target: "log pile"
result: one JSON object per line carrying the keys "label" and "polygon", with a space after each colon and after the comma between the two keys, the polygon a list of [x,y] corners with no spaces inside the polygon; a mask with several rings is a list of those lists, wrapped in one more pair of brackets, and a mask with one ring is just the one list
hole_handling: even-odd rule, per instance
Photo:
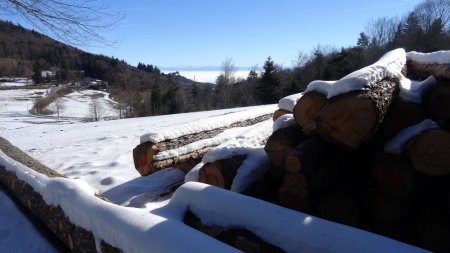
{"label": "log pile", "polygon": [[[265,149],[271,161],[270,168],[263,177],[250,186],[244,193],[262,199],[296,210],[344,224],[354,226],[437,252],[450,252],[450,106],[450,77],[445,74],[442,66],[433,70],[427,68],[416,75],[417,66],[408,68],[408,77],[413,78],[419,76],[423,79],[428,78],[422,74],[436,74],[437,83],[427,88],[421,93],[422,104],[402,100],[399,95],[400,80],[395,78],[383,78],[374,85],[351,91],[331,97],[319,92],[305,92],[295,105],[293,113],[297,127],[297,131],[284,129],[282,135],[277,131],[270,137]],[[401,154],[389,154],[384,151],[384,145],[397,134],[402,134],[404,129],[421,122],[426,119],[431,119],[438,123],[441,128],[426,130],[409,138]],[[409,60],[408,67],[412,64]]]}
{"label": "log pile", "polygon": [[133,150],[133,154],[134,166],[141,176],[146,176],[165,168],[170,167],[175,167],[187,172],[192,169],[211,148],[220,144],[206,146],[202,146],[190,152],[176,157],[172,157],[161,159],[154,159],[155,155],[163,151],[173,150],[193,143],[199,140],[211,138],[228,129],[236,127],[241,127],[250,126],[268,119],[272,117],[272,114],[264,114],[257,117],[247,119],[242,121],[232,122],[228,125],[207,130],[184,135],[177,137],[163,140],[159,142],[149,141],[145,141],[138,145]]}

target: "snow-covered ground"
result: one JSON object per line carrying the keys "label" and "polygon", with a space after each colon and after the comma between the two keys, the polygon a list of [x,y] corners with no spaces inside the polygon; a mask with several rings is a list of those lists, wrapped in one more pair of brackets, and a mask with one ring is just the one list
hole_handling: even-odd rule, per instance
{"label": "snow-covered ground", "polygon": [[47,241],[33,225],[25,215],[18,209],[13,201],[0,189],[0,201],[1,205],[0,212],[0,252],[46,252],[50,253],[59,251]]}
{"label": "snow-covered ground", "polygon": [[31,79],[25,78],[9,78],[8,80],[4,81],[0,81],[0,87],[15,87],[31,85],[33,84],[33,81]]}

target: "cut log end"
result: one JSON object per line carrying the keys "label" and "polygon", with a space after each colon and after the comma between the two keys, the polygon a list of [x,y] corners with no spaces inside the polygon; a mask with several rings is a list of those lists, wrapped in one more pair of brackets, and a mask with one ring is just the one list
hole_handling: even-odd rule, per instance
{"label": "cut log end", "polygon": [[407,145],[407,150],[409,158],[413,166],[418,171],[433,176],[441,176],[450,174],[450,133],[440,130],[429,130],[413,138]]}
{"label": "cut log end", "polygon": [[291,155],[289,155],[286,157],[285,166],[284,168],[286,172],[293,173],[299,172],[301,169],[301,163],[300,159],[295,156]]}
{"label": "cut log end", "polygon": [[294,117],[298,125],[302,127],[306,134],[310,134],[314,132],[316,124],[315,123],[317,117],[320,111],[326,102],[327,100],[326,96],[316,92],[310,92],[305,94],[299,99],[294,108]]}
{"label": "cut log end", "polygon": [[317,131],[323,138],[347,148],[355,149],[370,138],[378,121],[378,118],[376,108],[371,100],[350,94],[346,94],[336,98],[325,107],[321,112],[318,119],[318,124]]}
{"label": "cut log end", "polygon": [[307,209],[308,205],[308,198],[307,200],[308,193],[306,179],[301,173],[285,173],[282,184],[278,191],[278,196],[281,203],[285,206],[291,209],[299,211],[303,211]]}
{"label": "cut log end", "polygon": [[218,187],[223,188],[225,187],[225,180],[220,169],[219,170],[218,164],[213,162],[213,163],[206,164],[199,172],[199,181],[203,183],[204,183]]}
{"label": "cut log end", "polygon": [[277,109],[273,114],[272,118],[273,120],[274,121],[275,121],[280,117],[286,114],[292,113],[288,111],[283,109]]}
{"label": "cut log end", "polygon": [[134,164],[136,169],[140,174],[142,176],[146,176],[152,173],[153,172],[151,169],[151,164],[153,160],[153,156],[157,154],[158,150],[157,146],[153,143],[149,142],[145,142],[140,144],[133,149],[133,156]]}

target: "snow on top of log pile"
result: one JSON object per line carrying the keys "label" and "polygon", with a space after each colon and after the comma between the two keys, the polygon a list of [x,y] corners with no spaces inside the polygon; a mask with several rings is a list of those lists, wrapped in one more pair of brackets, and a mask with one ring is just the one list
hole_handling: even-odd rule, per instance
{"label": "snow on top of log pile", "polygon": [[277,131],[279,129],[291,127],[297,126],[293,114],[287,114],[280,116],[273,124],[273,132]]}
{"label": "snow on top of log pile", "polygon": [[154,132],[151,132],[141,136],[140,141],[142,143],[149,141],[155,143],[176,138],[182,136],[191,134],[223,127],[228,127],[234,123],[241,122],[246,120],[273,113],[276,109],[276,105],[266,105],[264,106],[258,106],[252,109],[242,111],[213,117],[195,122],[190,123],[179,126],[160,129]]}
{"label": "snow on top of log pile", "polygon": [[440,129],[439,125],[434,121],[430,119],[427,119],[417,124],[406,128],[400,132],[394,137],[385,144],[384,148],[384,152],[396,155],[400,155],[403,151],[408,141],[413,137],[427,130],[432,129]]}
{"label": "snow on top of log pile", "polygon": [[304,92],[305,93],[311,92],[313,91],[321,94],[327,96],[329,91],[331,88],[336,82],[337,81],[330,81],[316,80],[311,82],[310,82]]}
{"label": "snow on top of log pile", "polygon": [[409,52],[406,54],[407,60],[409,60],[424,64],[450,64],[450,50],[440,50],[442,51],[438,51],[429,53],[424,53],[413,51]]}
{"label": "snow on top of log pile", "polygon": [[301,97],[304,94],[302,93],[296,93],[298,94],[293,94],[285,97],[279,100],[278,107],[278,108],[291,112],[293,112],[294,107],[297,102]]}
{"label": "snow on top of log pile", "polygon": [[248,229],[264,240],[288,252],[418,252],[427,252],[427,251],[375,234],[347,226],[342,225],[285,208],[253,198],[201,183],[189,182],[181,186],[174,194],[168,205],[162,208],[167,210],[166,213],[171,213],[176,219],[182,219],[187,208],[202,220],[202,224],[215,225],[226,228],[238,227]]}
{"label": "snow on top of log pile", "polygon": [[399,48],[391,51],[382,56],[378,61],[373,64],[351,73],[334,83],[329,83],[322,81],[311,82],[308,86],[305,92],[315,91],[325,95],[329,98],[342,94],[344,94],[353,91],[362,90],[363,88],[372,86],[386,78],[396,79],[400,80],[402,76],[401,72],[406,63],[406,54],[403,48]]}
{"label": "snow on top of log pile", "polygon": [[403,100],[415,103],[421,103],[422,101],[422,95],[423,91],[437,82],[437,80],[432,76],[430,76],[430,77],[423,81],[414,81],[409,79],[403,76],[400,82],[400,96]]}

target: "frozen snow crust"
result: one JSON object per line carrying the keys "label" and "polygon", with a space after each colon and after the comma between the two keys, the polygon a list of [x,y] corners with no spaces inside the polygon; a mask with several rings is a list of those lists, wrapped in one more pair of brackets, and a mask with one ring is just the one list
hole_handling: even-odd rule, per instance
{"label": "frozen snow crust", "polygon": [[[240,227],[248,229],[267,241],[289,252],[426,252],[418,248],[367,232],[334,223],[293,211],[262,201],[204,184],[192,182],[186,183],[175,192],[168,205],[151,211],[114,205],[95,197],[94,190],[83,181],[63,178],[49,178],[11,159],[0,151],[0,162],[7,170],[15,173],[17,177],[27,183],[42,196],[46,203],[61,207],[72,223],[91,231],[97,241],[101,239],[127,252],[239,252],[239,251],[185,225],[182,221],[186,210],[191,210],[207,225],[218,225],[225,228]],[[173,238],[183,238],[175,243]]]}

